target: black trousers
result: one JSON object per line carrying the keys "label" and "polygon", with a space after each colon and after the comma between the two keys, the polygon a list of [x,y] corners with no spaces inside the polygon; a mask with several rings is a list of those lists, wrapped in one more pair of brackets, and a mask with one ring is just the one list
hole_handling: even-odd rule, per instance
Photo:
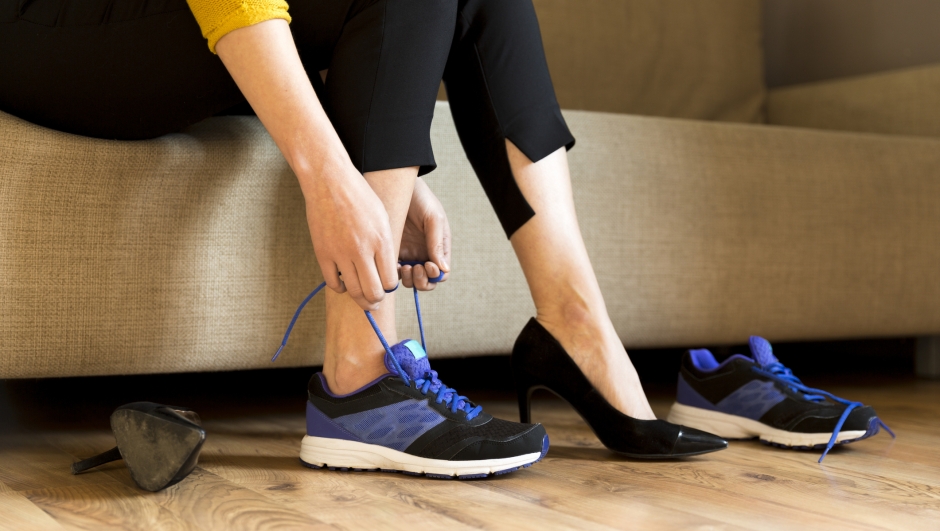
{"label": "black trousers", "polygon": [[[537,20],[530,0],[294,0],[290,2],[291,28],[302,62],[355,166],[362,172],[418,166],[422,175],[435,167],[429,132],[437,89],[443,77],[461,142],[508,236],[534,215],[515,183],[509,167],[504,140],[511,139],[533,162],[574,141],[558,108],[544,56]],[[146,139],[181,130],[208,117],[247,106],[245,100],[217,56],[210,53],[185,0],[32,0],[0,0],[0,109],[42,126],[80,135],[123,140]],[[325,85],[316,73],[328,69]]]}

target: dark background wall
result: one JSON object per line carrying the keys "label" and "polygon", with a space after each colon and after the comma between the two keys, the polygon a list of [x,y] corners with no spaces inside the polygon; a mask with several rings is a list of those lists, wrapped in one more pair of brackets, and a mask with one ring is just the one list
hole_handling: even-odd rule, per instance
{"label": "dark background wall", "polygon": [[763,0],[766,77],[769,87],[788,85],[940,62],[940,0]]}

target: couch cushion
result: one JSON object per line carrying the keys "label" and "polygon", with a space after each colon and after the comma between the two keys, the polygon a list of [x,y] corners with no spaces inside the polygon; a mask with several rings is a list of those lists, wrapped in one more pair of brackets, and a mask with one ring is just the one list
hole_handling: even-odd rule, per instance
{"label": "couch cushion", "polygon": [[[687,347],[741,343],[754,333],[776,341],[940,334],[940,188],[940,140],[656,118],[567,110],[564,115],[579,144],[569,153],[576,206],[582,231],[614,324],[627,347]],[[427,179],[449,214],[455,243],[452,280],[422,300],[431,355],[507,353],[534,308],[518,263],[461,152],[443,103],[435,116],[433,140],[440,168]]]}
{"label": "couch cushion", "polygon": [[[687,346],[736,343],[755,333],[775,340],[940,334],[940,179],[940,140],[569,111],[565,117],[580,143],[570,153],[576,204],[587,245],[618,333],[628,346]],[[304,220],[304,207],[296,181],[258,121],[252,118],[216,118],[181,134],[146,142],[107,142],[54,133],[0,114],[0,378],[209,370],[307,365],[322,363],[323,302],[311,302],[276,366],[269,361],[298,302],[320,281]],[[432,136],[439,169],[425,178],[449,212],[454,243],[452,280],[422,298],[430,357],[507,353],[534,309],[519,265],[462,151],[445,102],[436,108]],[[417,337],[410,294],[399,294],[400,337]]]}
{"label": "couch cushion", "polygon": [[[296,179],[257,118],[231,117],[209,119],[186,132],[148,141],[124,142],[90,139],[49,130],[0,113],[0,377],[57,376],[217,370],[267,366],[295,306],[319,280],[304,216],[304,204]],[[302,348],[293,352],[289,361],[308,364],[322,358],[323,304],[309,307],[292,340]]]}
{"label": "couch cushion", "polygon": [[764,97],[760,7],[758,0],[549,0],[534,0],[541,27],[546,53],[559,101],[563,108],[738,122],[761,122]]}
{"label": "couch cushion", "polygon": [[787,87],[771,90],[768,100],[768,121],[774,124],[809,128],[907,135],[940,136],[940,64]]}

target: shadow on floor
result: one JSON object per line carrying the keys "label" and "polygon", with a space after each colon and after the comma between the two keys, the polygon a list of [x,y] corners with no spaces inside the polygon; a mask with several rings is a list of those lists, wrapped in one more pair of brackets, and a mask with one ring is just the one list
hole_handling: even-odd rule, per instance
{"label": "shadow on floor", "polygon": [[[193,408],[206,420],[258,415],[289,414],[302,411],[306,396],[307,382],[317,367],[206,373],[32,379],[0,381],[0,430],[35,429],[107,429],[110,413],[121,404],[137,401],[150,401]],[[913,374],[914,340],[910,338],[792,343],[775,343],[777,357],[810,385],[848,381],[856,384],[888,378],[909,377]],[[508,356],[487,356],[475,358],[435,360],[433,364],[447,385],[476,400],[514,400],[515,395]],[[670,399],[674,396],[676,376],[683,349],[634,349],[629,352],[650,398]],[[743,351],[745,346],[711,347],[719,359]]]}

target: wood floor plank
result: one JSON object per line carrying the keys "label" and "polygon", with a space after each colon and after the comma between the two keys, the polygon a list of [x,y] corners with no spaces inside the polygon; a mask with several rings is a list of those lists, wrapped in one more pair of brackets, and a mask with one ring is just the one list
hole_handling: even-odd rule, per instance
{"label": "wood floor plank", "polygon": [[[729,483],[737,481],[715,467],[705,470],[697,464],[687,468],[671,463],[664,463],[662,468],[642,466],[640,471],[632,467],[606,467],[608,471],[599,473],[597,467],[589,462],[578,461],[570,464],[560,473],[549,469],[536,471],[554,480],[572,482],[571,489],[579,491],[582,496],[594,496],[591,490],[603,490],[630,497],[637,502],[665,512],[687,512],[730,525],[750,529],[792,529],[795,524],[818,528],[843,529],[872,529],[870,525],[853,523],[837,516],[818,513],[813,507],[797,508],[781,503],[766,495],[742,497],[739,490],[727,488]],[[623,485],[622,477],[632,477],[627,486]],[[753,489],[753,485],[741,485],[740,490]]]}
{"label": "wood floor plank", "polygon": [[[572,515],[599,524],[622,528],[629,527],[640,529],[701,529],[726,530],[745,529],[685,511],[667,511],[643,499],[632,496],[626,492],[603,489],[593,489],[589,495],[572,496],[572,487],[563,481],[557,481],[552,473],[543,473],[554,468],[550,460],[546,459],[546,464],[518,481],[488,482],[483,481],[470,483],[475,487],[496,492],[501,492],[527,502],[537,504],[550,510]],[[626,481],[619,480],[619,484],[627,488]],[[560,467],[566,466],[561,462]]]}
{"label": "wood floor plank", "polygon": [[[313,530],[332,529],[328,525],[308,514],[279,505],[259,494],[206,471],[197,468],[186,481],[157,493],[143,493],[150,501],[181,520],[193,523],[194,529],[245,530],[264,529],[309,529]],[[76,457],[91,455],[109,447],[113,442],[113,436],[100,433],[48,433],[47,438],[55,441],[57,447]],[[100,474],[108,477],[139,493],[122,463],[113,463],[83,475]]]}
{"label": "wood floor plank", "polygon": [[[555,511],[531,500],[525,501],[498,491],[478,489],[468,482],[424,479],[393,474],[365,473],[368,477],[361,482],[364,488],[380,496],[403,501],[412,506],[431,513],[440,514],[474,528],[498,530],[535,529],[620,529],[620,524],[612,521],[606,524],[598,524],[583,516],[577,516]],[[522,480],[531,471],[527,469],[507,476],[485,480],[493,482],[514,482]]]}
{"label": "wood floor plank", "polygon": [[197,467],[186,481],[152,495],[156,504],[201,529],[227,531],[260,531],[284,529],[290,530],[330,531],[335,528],[309,515],[281,505],[252,490],[245,488],[203,469]]}
{"label": "wood floor plank", "polygon": [[[209,435],[197,470],[181,483],[156,494],[138,490],[120,461],[75,477],[68,472],[72,461],[110,448],[114,438],[105,430],[52,430],[0,437],[0,529],[221,529],[412,530],[416,526],[457,531],[472,529],[728,529],[937,530],[940,519],[940,454],[935,450],[940,431],[940,382],[914,382],[909,385],[855,386],[833,389],[837,394],[871,403],[899,435],[894,442],[886,434],[833,450],[822,465],[816,462],[820,453],[781,450],[750,441],[734,441],[726,451],[683,460],[645,462],[622,458],[604,448],[579,416],[561,400],[537,400],[532,410],[536,420],[545,424],[553,443],[547,458],[531,468],[499,478],[461,482],[434,480],[393,474],[336,472],[303,468],[297,458],[305,426],[303,410],[264,416],[230,416],[205,421]],[[485,411],[515,421],[519,415],[513,401],[484,402]],[[666,415],[670,400],[653,401],[654,412]]]}
{"label": "wood floor plank", "polygon": [[196,531],[197,527],[155,504],[149,495],[137,489],[112,482],[105,483],[24,491],[23,495],[51,516],[65,528],[94,531],[124,530],[141,531],[155,530],[164,531]]}
{"label": "wood floor plank", "polygon": [[0,531],[20,531],[24,530],[45,531],[64,531],[63,527],[55,519],[32,502],[21,493],[10,491],[4,492],[0,491]]}
{"label": "wood floor plank", "polygon": [[339,529],[384,529],[406,531],[414,531],[414,522],[420,521],[432,529],[466,530],[471,528],[443,515],[430,513],[397,500],[378,496],[360,486],[364,479],[353,475],[325,470],[312,470],[301,466],[294,450],[291,456],[279,457],[285,466],[271,466],[271,457],[257,457],[237,455],[217,456],[202,465],[215,473],[241,486],[260,492],[276,503],[308,514]]}
{"label": "wood floor plank", "polygon": [[62,487],[67,486],[81,486],[112,481],[109,477],[96,474],[83,474],[75,476],[70,473],[70,468],[74,460],[69,454],[47,443],[42,435],[16,434],[18,435],[0,437],[0,454],[14,456],[17,458],[0,460],[0,481],[14,491],[32,490],[46,488],[50,486]]}
{"label": "wood floor plank", "polygon": [[[735,507],[746,506],[745,498],[752,495],[755,484],[767,492],[751,505],[761,509],[745,520],[724,519],[728,522],[747,526],[750,520],[771,528],[773,520],[761,519],[760,514],[768,511],[806,518],[806,507],[819,507],[808,520],[820,525],[838,525],[861,528],[892,528],[898,517],[909,520],[911,529],[934,529],[932,522],[940,516],[937,512],[936,482],[940,475],[936,469],[920,466],[915,474],[904,474],[901,469],[907,466],[883,455],[873,455],[872,449],[892,444],[885,435],[878,445],[875,440],[858,443],[830,455],[825,466],[816,464],[819,453],[784,451],[752,443],[731,443],[736,452],[727,451],[707,456],[722,468],[720,479],[713,484],[695,485],[709,467],[707,463],[699,467],[699,475],[680,474],[665,478],[674,488],[677,482],[681,484],[683,494],[674,504],[667,494],[648,501],[652,504],[670,506],[674,511],[690,506],[688,498],[703,495],[694,490],[720,488]],[[585,425],[579,427],[577,418],[567,405],[556,401],[534,407],[534,415],[547,424],[554,443],[550,457],[560,453],[597,455],[599,460],[618,459],[612,455],[599,457],[604,451]],[[619,463],[592,471],[590,465],[582,476],[585,481],[596,485],[599,478],[613,469],[624,468],[625,475],[642,474],[651,467],[644,463],[638,468]],[[911,433],[903,422],[898,425],[905,431],[906,444],[916,441],[926,445],[927,434]],[[925,455],[926,446],[907,453],[903,447],[891,449],[897,453]],[[829,466],[835,459],[851,459],[851,467]],[[889,479],[878,473],[883,468],[902,473]],[[850,523],[829,515],[852,514]],[[548,465],[538,468],[537,473],[552,473],[552,467]],[[661,414],[668,410],[668,404],[661,403],[656,405]],[[567,467],[559,478],[570,477],[571,468]],[[780,528],[788,528],[788,521],[781,521]],[[697,511],[709,511],[710,507],[700,507]],[[508,412],[495,407],[499,414]],[[933,425],[934,438],[938,430]],[[841,474],[832,475],[836,468]],[[867,451],[856,452],[861,447]]]}
{"label": "wood floor plank", "polygon": [[[325,513],[321,518],[345,529],[370,529],[368,525],[352,520],[353,513],[344,514],[335,508],[328,508],[330,497],[323,491],[341,485],[339,495],[340,502],[360,506],[363,499],[369,500],[369,509],[381,507],[380,514],[391,510],[398,515],[392,519],[381,517],[382,527],[405,528],[418,517],[423,522],[434,522],[431,528],[528,529],[536,522],[543,528],[574,529],[590,527],[601,529],[608,528],[579,517],[562,514],[553,514],[551,510],[527,504],[498,492],[478,492],[462,482],[419,478],[396,474],[343,472],[324,470],[298,470],[299,442],[303,435],[302,431],[275,437],[265,444],[265,457],[255,457],[261,465],[238,471],[238,463],[250,463],[251,456],[229,454],[238,450],[245,451],[243,444],[237,441],[237,433],[215,438],[201,465],[240,484],[248,483],[258,488],[273,471],[277,474],[273,485],[286,480],[291,492],[300,491],[308,502],[324,508]],[[491,481],[510,481],[527,471]],[[482,516],[493,513],[501,516],[493,521]],[[286,492],[278,492],[277,497],[285,496]],[[352,493],[353,499],[345,497]]]}
{"label": "wood floor plank", "polygon": [[[773,523],[760,518],[760,513],[779,513],[781,504],[790,515],[806,515],[806,506],[819,508],[812,520],[819,524],[848,525],[844,520],[832,519],[827,515],[851,513],[858,528],[891,528],[898,514],[884,511],[889,506],[901,511],[904,516],[923,523],[930,522],[937,517],[936,488],[923,481],[940,477],[936,472],[926,472],[919,480],[907,481],[896,479],[885,481],[859,470],[866,470],[865,464],[854,459],[850,469],[843,469],[844,477],[836,477],[816,462],[816,454],[780,450],[757,444],[736,442],[731,444],[737,452],[727,451],[707,456],[691,470],[680,473],[671,472],[668,465],[663,469],[666,476],[655,480],[666,480],[674,487],[678,484],[684,486],[682,499],[672,506],[677,510],[686,505],[689,498],[705,494],[693,492],[696,485],[707,490],[722,489],[725,499],[735,501],[734,506],[747,506],[746,499],[755,495],[752,489],[756,484],[767,493],[749,504],[761,508],[751,521],[760,521],[768,527]],[[573,467],[587,467],[580,476],[586,481],[597,485],[598,478],[619,469],[624,473],[617,475],[642,479],[662,465],[617,460],[613,455],[604,456],[598,442],[584,442],[591,437],[587,432],[570,436],[556,437],[553,423],[548,431],[556,441],[549,455],[574,457],[578,454],[595,456],[596,461],[608,463],[597,469],[579,460]],[[552,420],[565,414],[566,406],[556,404],[562,411],[543,411],[544,415]],[[654,504],[668,503],[668,495],[649,501]],[[558,478],[573,477],[571,465]],[[568,432],[577,432],[577,428],[566,422]],[[830,455],[829,462],[849,456]],[[911,528],[933,529],[932,524],[918,527],[916,523]],[[702,482],[711,473],[718,474],[710,481]],[[747,525],[747,521],[727,520],[731,523]],[[538,472],[551,472],[551,467],[541,467]],[[886,459],[871,458],[884,465]],[[571,447],[559,446],[558,439]],[[716,464],[721,470],[709,472]],[[781,528],[787,528],[787,523],[782,521]]]}

